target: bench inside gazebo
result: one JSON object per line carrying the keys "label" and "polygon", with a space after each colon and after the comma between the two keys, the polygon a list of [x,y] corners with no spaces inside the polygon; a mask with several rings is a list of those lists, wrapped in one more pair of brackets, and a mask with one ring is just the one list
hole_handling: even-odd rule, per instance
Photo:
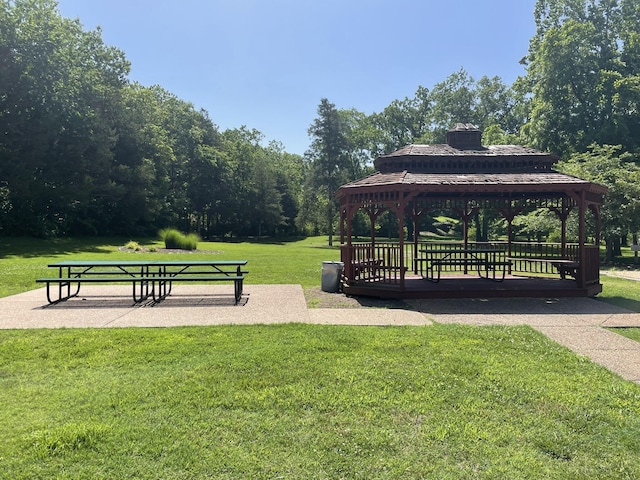
{"label": "bench inside gazebo", "polygon": [[[552,170],[558,158],[548,153],[517,145],[481,146],[481,131],[469,124],[457,124],[447,135],[447,143],[440,145],[410,145],[375,160],[376,173],[340,187],[336,195],[340,203],[341,260],[344,264],[342,289],[346,294],[396,298],[496,297],[501,296],[523,297],[595,296],[602,291],[599,274],[600,211],[606,187]],[[517,216],[537,209],[547,209],[555,213],[560,223],[561,239],[558,243],[514,241],[513,221]],[[463,227],[462,241],[420,241],[421,218],[443,214],[459,217]],[[483,242],[471,241],[468,234],[471,220],[480,211],[492,211],[503,218],[507,226],[504,240]],[[397,241],[377,241],[376,222],[385,211],[394,214],[398,225]],[[366,213],[370,222],[370,237],[368,241],[354,240],[354,218],[360,209]],[[567,242],[567,225],[571,215],[577,218],[577,242]],[[405,226],[413,227],[412,235],[406,235]]]}

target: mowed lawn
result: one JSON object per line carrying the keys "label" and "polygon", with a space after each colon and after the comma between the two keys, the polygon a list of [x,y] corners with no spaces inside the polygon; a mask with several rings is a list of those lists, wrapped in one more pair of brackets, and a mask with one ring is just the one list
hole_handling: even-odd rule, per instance
{"label": "mowed lawn", "polygon": [[[0,331],[0,479],[88,478],[122,479],[355,478],[373,479],[464,478],[640,478],[640,387],[573,353],[527,327],[477,327],[437,324],[426,327],[356,327],[289,324],[192,328]],[[199,246],[230,258],[248,258],[252,283],[299,283],[305,286],[319,285],[321,261],[337,259],[337,250],[323,247],[321,238],[282,244],[203,244]],[[53,259],[129,255],[111,244],[70,242],[58,252],[49,244],[33,242],[33,253],[3,250],[2,264],[14,272],[2,282],[3,295],[35,287],[33,279],[42,274],[42,266]],[[615,280],[608,299],[606,277],[604,299],[636,306],[640,296],[636,282]],[[283,258],[300,269],[296,274],[278,266]]]}

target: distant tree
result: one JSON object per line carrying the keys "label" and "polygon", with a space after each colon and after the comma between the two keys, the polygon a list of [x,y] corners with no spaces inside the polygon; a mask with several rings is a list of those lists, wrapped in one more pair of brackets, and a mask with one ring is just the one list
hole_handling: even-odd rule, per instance
{"label": "distant tree", "polygon": [[349,180],[350,165],[348,157],[348,143],[345,134],[345,128],[340,115],[334,104],[323,97],[317,111],[318,116],[307,131],[312,139],[311,146],[307,154],[310,166],[306,191],[308,195],[315,195],[324,200],[324,212],[329,240],[329,246],[333,245],[334,226],[338,209],[334,195],[340,185]]}
{"label": "distant tree", "polygon": [[420,139],[420,143],[444,143],[447,131],[457,123],[470,123],[483,130],[494,125],[506,134],[516,134],[522,120],[521,116],[523,112],[517,108],[519,99],[523,98],[519,92],[505,85],[499,77],[490,78],[485,76],[477,81],[463,69],[461,69],[435,85],[429,94],[430,109],[425,119],[425,131]]}
{"label": "distant tree", "polygon": [[428,88],[419,86],[413,98],[406,98],[402,100],[394,100],[380,113],[371,115],[370,119],[375,133],[371,140],[371,151],[375,157],[394,151],[406,145],[415,143],[426,134],[428,130],[432,104]]}
{"label": "distant tree", "polygon": [[372,162],[371,141],[374,133],[371,127],[370,117],[354,109],[347,110],[338,110],[339,118],[345,141],[345,151],[348,174],[348,178],[353,179],[364,176],[369,171]]}
{"label": "distant tree", "polygon": [[557,215],[548,209],[541,208],[532,211],[525,214],[516,216],[513,221],[513,227],[517,230],[518,234],[525,236],[529,241],[533,239],[539,242],[545,241],[554,230],[558,228],[559,222]]}
{"label": "distant tree", "polygon": [[129,71],[129,64],[120,50],[103,45],[100,30],[84,32],[79,22],[61,18],[53,0],[17,0],[0,3],[0,152],[0,180],[5,183],[13,209],[5,213],[4,224],[14,233],[41,235],[65,234],[70,232],[97,233],[101,222],[95,215],[94,199],[99,198],[106,187],[116,139],[115,123],[121,104],[121,91]]}
{"label": "distant tree", "polygon": [[289,236],[297,234],[296,220],[300,210],[300,205],[303,188],[303,157],[299,155],[287,153],[281,143],[276,141],[271,141],[267,147],[266,152],[270,166],[275,174],[276,180],[276,188],[279,192],[282,215],[281,221],[275,226],[275,233],[278,235]]}

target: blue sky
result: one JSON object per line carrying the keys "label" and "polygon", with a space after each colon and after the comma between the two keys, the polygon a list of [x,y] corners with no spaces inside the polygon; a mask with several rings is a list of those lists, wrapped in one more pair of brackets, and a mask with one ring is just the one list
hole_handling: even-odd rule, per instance
{"label": "blue sky", "polygon": [[58,9],[64,17],[78,18],[87,31],[101,26],[105,43],[122,49],[132,65],[130,79],[147,86],[159,85],[182,99],[208,111],[212,120],[223,130],[245,125],[263,132],[266,141],[282,141],[287,152],[303,154],[310,144],[307,130],[317,115],[317,105],[326,97],[340,109],[354,108],[367,114],[381,111],[394,100],[413,96],[420,85],[429,88],[462,68],[477,80],[483,76],[499,76],[508,85],[525,72],[519,61],[527,53],[529,41],[535,30],[533,15],[535,0],[58,0]]}

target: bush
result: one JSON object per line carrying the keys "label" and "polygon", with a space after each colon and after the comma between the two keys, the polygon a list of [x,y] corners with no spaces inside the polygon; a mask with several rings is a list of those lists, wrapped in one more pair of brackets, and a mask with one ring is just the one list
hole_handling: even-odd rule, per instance
{"label": "bush", "polygon": [[182,237],[182,247],[180,248],[187,250],[196,250],[199,240],[200,240],[197,234],[193,233],[192,233]]}
{"label": "bush", "polygon": [[130,241],[125,244],[125,248],[128,250],[141,251],[142,249],[142,247],[138,242],[134,241]]}
{"label": "bush", "polygon": [[197,245],[200,239],[196,234],[190,234],[186,235],[175,229],[164,229],[159,232],[161,240],[165,243],[165,248],[170,249],[197,250]]}

